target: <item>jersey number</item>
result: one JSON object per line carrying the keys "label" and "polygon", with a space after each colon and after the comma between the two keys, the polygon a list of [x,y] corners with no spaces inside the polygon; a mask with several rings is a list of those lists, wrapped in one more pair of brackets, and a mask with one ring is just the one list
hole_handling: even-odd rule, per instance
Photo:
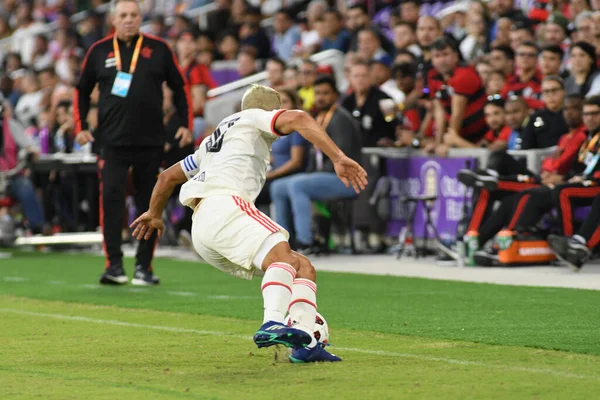
{"label": "jersey number", "polygon": [[206,148],[207,152],[215,153],[220,151],[222,146],[224,136],[228,129],[232,127],[235,123],[235,122],[240,119],[239,117],[234,119],[222,122],[215,130],[210,137],[206,142]]}

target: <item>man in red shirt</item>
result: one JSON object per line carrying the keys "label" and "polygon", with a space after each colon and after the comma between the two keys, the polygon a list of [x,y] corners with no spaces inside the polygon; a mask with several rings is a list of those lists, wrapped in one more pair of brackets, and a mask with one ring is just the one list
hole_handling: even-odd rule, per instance
{"label": "man in red shirt", "polygon": [[217,84],[211,76],[207,67],[198,63],[195,58],[196,56],[196,41],[194,35],[189,31],[184,31],[179,36],[176,43],[176,51],[183,74],[190,84],[194,117],[203,116],[204,106],[207,99],[206,94],[209,89],[215,88]]}
{"label": "man in red shirt", "polygon": [[442,137],[446,132],[453,131],[458,135],[472,143],[476,143],[484,136],[488,129],[485,120],[483,110],[486,100],[485,89],[479,76],[473,67],[461,64],[461,58],[457,43],[451,38],[444,36],[435,40],[431,48],[431,53],[433,69],[429,71],[428,80],[430,95],[433,100],[433,114],[437,133],[435,142],[431,145],[426,146],[425,150],[430,152],[434,150],[438,155],[445,156],[449,146],[442,143]]}
{"label": "man in red shirt", "polygon": [[506,82],[500,94],[506,99],[512,96],[521,96],[526,100],[530,108],[537,109],[544,107],[544,102],[540,99],[541,93],[542,75],[537,69],[537,62],[539,53],[539,49],[534,42],[527,41],[520,44],[517,49],[516,56],[516,70],[515,74],[507,78]]}
{"label": "man in red shirt", "polygon": [[477,143],[473,143],[461,137],[451,130],[444,136],[444,143],[450,146],[462,148],[470,148],[487,147],[490,151],[505,150],[513,130],[506,124],[504,105],[504,101],[500,95],[493,95],[487,97],[487,102],[484,108],[485,120],[490,130]]}

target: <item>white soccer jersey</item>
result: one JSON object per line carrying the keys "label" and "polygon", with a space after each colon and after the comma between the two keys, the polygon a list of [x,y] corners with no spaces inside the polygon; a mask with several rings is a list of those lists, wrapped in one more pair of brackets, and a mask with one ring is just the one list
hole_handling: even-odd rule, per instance
{"label": "white soccer jersey", "polygon": [[258,109],[247,109],[222,120],[217,127],[212,135],[204,139],[196,152],[182,160],[180,164],[188,180],[182,187],[180,193],[180,202],[184,205],[191,206],[194,199],[215,195],[235,195],[253,203],[264,186],[266,178],[266,173],[270,158],[271,146],[278,136],[274,129],[274,124],[277,116],[286,110],[265,111]]}

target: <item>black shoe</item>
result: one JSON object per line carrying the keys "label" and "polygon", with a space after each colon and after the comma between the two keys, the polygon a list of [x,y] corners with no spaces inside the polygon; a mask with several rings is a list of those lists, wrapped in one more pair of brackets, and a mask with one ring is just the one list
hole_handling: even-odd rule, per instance
{"label": "black shoe", "polygon": [[496,248],[491,251],[481,250],[473,252],[473,259],[476,265],[481,266],[488,266],[488,267],[500,265],[499,261],[498,252]]}
{"label": "black shoe", "polygon": [[483,188],[489,191],[493,191],[496,190],[498,183],[498,178],[485,171],[474,171],[467,169],[461,169],[457,175],[457,179],[467,187]]}
{"label": "black shoe", "polygon": [[569,267],[575,271],[579,271],[584,263],[584,262],[588,260],[590,256],[590,251],[585,244],[578,241],[572,237],[561,236],[557,235],[548,235],[548,242],[550,246],[555,252],[558,259],[566,263]]}
{"label": "black shoe", "polygon": [[135,272],[132,282],[133,285],[144,286],[148,286],[157,285],[160,283],[160,279],[154,275],[152,271],[143,268],[137,265]]}
{"label": "black shoe", "polygon": [[128,279],[123,268],[122,264],[115,264],[117,265],[112,265],[107,268],[101,276],[98,283],[102,284],[123,285],[128,283]]}

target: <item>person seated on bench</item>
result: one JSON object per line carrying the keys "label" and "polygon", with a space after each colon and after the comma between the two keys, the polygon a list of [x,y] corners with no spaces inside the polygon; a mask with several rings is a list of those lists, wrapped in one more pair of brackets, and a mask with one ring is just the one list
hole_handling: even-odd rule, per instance
{"label": "person seated on bench", "polygon": [[573,269],[579,271],[583,265],[590,257],[591,253],[600,243],[600,194],[593,201],[590,212],[575,235],[569,236],[549,235],[548,240],[549,244],[559,259],[565,262]]}
{"label": "person seated on bench", "polygon": [[[459,172],[458,179],[467,186],[479,188],[468,229],[468,237],[478,235],[478,247],[482,247],[490,239],[502,228],[527,230],[532,228],[546,212],[557,206],[563,225],[563,231],[567,234],[571,234],[573,230],[571,212],[571,204],[589,204],[600,188],[595,184],[594,171],[598,166],[592,166],[590,157],[598,150],[594,137],[600,137],[600,96],[585,101],[583,108],[584,121],[589,133],[581,135],[581,112],[579,108],[581,97],[570,95],[564,114],[573,130],[560,142],[565,144],[554,156],[543,161],[541,175],[519,175],[501,178],[465,170]],[[493,253],[477,252],[479,259],[488,257],[491,262],[498,257]],[[493,212],[494,200],[501,200],[500,206]]]}
{"label": "person seated on bench", "polygon": [[[333,164],[320,150],[313,148],[306,173],[301,173],[275,180],[270,187],[270,194],[275,206],[275,221],[289,231],[292,217],[294,230],[296,235],[296,249],[300,252],[313,252],[313,234],[311,230],[312,212],[310,203],[314,200],[329,200],[347,198],[354,198],[356,194],[352,187],[347,187],[336,177]],[[314,86],[315,96],[315,105],[318,111],[317,121],[322,125],[335,144],[341,148],[344,153],[354,160],[360,160],[361,150],[361,137],[360,128],[350,113],[336,104],[339,94],[335,80],[332,76],[323,76],[316,78]]]}
{"label": "person seated on bench", "polygon": [[[48,234],[52,232],[46,224],[41,203],[36,194],[35,189],[29,177],[24,173],[18,173],[10,178],[8,195],[15,198],[22,206],[23,213],[28,223],[28,227],[34,234],[43,233]],[[25,149],[35,158],[38,154],[38,150],[34,148],[31,140],[25,133],[25,128],[16,120],[12,118],[12,111],[8,102],[4,102],[4,118],[2,124],[4,147],[4,151],[0,158],[0,173],[5,173],[15,168],[18,164],[18,156],[19,148]]]}

